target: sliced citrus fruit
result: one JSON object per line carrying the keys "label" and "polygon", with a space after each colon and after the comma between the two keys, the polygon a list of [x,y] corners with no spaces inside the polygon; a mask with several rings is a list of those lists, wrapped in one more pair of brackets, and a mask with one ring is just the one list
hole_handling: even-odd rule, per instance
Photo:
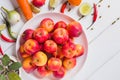
{"label": "sliced citrus fruit", "polygon": [[40,9],[36,7],[31,3],[30,5],[32,12],[37,13],[41,12],[40,11]]}
{"label": "sliced citrus fruit", "polygon": [[89,14],[92,10],[92,6],[88,3],[82,3],[80,7],[79,6],[79,10],[80,14],[85,16]]}
{"label": "sliced citrus fruit", "polygon": [[49,3],[49,4],[51,8],[55,8],[58,2],[58,0],[50,0]]}
{"label": "sliced citrus fruit", "polygon": [[6,24],[0,24],[0,31],[4,30],[6,28]]}

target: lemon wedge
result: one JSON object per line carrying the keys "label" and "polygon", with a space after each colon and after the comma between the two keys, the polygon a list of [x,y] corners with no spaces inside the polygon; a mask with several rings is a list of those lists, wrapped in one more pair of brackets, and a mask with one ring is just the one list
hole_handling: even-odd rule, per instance
{"label": "lemon wedge", "polygon": [[85,16],[89,14],[90,14],[91,10],[92,12],[92,7],[89,3],[85,2],[87,3],[82,3],[79,8],[79,11],[81,15]]}
{"label": "lemon wedge", "polygon": [[49,3],[49,4],[51,8],[55,8],[58,3],[58,0],[50,0]]}
{"label": "lemon wedge", "polygon": [[0,24],[0,31],[4,30],[6,28],[6,24]]}
{"label": "lemon wedge", "polygon": [[40,11],[40,8],[35,7],[31,2],[30,6],[32,10],[32,12],[37,13],[41,12]]}

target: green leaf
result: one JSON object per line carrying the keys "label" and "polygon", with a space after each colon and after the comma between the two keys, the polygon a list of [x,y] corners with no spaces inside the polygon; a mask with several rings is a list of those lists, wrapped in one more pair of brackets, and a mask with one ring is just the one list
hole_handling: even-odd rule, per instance
{"label": "green leaf", "polygon": [[4,69],[2,65],[0,65],[0,71]]}
{"label": "green leaf", "polygon": [[8,68],[11,70],[18,70],[22,65],[18,62],[13,62]]}
{"label": "green leaf", "polygon": [[4,75],[0,75],[0,80],[6,80],[5,76]]}
{"label": "green leaf", "polygon": [[6,66],[10,63],[10,58],[5,54],[2,59],[2,63],[5,67]]}
{"label": "green leaf", "polygon": [[7,75],[9,80],[21,80],[21,79],[17,73],[13,72],[9,72],[8,75]]}

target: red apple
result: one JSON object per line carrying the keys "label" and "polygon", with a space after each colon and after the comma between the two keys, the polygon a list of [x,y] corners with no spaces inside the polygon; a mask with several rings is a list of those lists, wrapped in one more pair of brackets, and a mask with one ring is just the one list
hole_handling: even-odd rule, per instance
{"label": "red apple", "polygon": [[26,58],[30,56],[30,54],[27,54],[24,50],[24,45],[21,45],[19,49],[20,55],[22,58]]}
{"label": "red apple", "polygon": [[51,57],[48,61],[48,68],[52,71],[58,71],[61,67],[62,66],[62,62],[59,58]]}
{"label": "red apple", "polygon": [[42,78],[47,76],[52,72],[47,68],[46,64],[45,66],[39,66],[37,69],[38,74],[39,72],[40,77],[42,77]]}
{"label": "red apple", "polygon": [[57,44],[52,40],[47,40],[44,44],[44,50],[48,53],[53,53],[57,51]]}
{"label": "red apple", "polygon": [[29,39],[32,39],[33,38],[33,34],[34,30],[30,29],[28,29],[24,31],[22,35],[23,40],[25,40],[25,41]]}
{"label": "red apple", "polygon": [[32,0],[32,4],[37,7],[40,7],[44,5],[46,0]]}
{"label": "red apple", "polygon": [[62,52],[62,46],[58,46],[57,49],[57,51],[53,53],[52,53],[54,57],[56,57],[62,59],[64,56]]}
{"label": "red apple", "polygon": [[36,53],[33,55],[33,63],[37,66],[44,66],[47,62],[47,56],[44,52],[40,51]]}
{"label": "red apple", "polygon": [[67,58],[71,58],[75,55],[74,50],[75,52],[75,44],[70,42],[68,42],[64,44],[62,48],[62,51],[63,55]]}
{"label": "red apple", "polygon": [[75,67],[76,65],[76,58],[67,58],[63,60],[63,66],[68,70],[69,70]]}
{"label": "red apple", "polygon": [[54,41],[58,44],[63,44],[67,41],[68,41],[69,38],[67,30],[63,28],[57,28],[53,33],[53,37]]}
{"label": "red apple", "polygon": [[80,36],[80,35],[82,32],[82,27],[80,23],[76,21],[72,21],[74,22],[69,23],[67,27],[67,31],[68,31],[70,37],[76,37]]}
{"label": "red apple", "polygon": [[25,43],[25,41],[29,40],[27,39],[32,39],[33,38],[33,34],[34,30],[30,29],[28,29],[24,31],[20,39],[20,43],[21,45]]}
{"label": "red apple", "polygon": [[47,39],[52,39],[53,33],[51,31],[49,34],[49,38]]}
{"label": "red apple", "polygon": [[44,44],[39,44],[40,48],[40,51],[44,51]]}
{"label": "red apple", "polygon": [[84,54],[84,49],[82,45],[78,44],[76,44],[75,53],[75,57],[78,57]]}
{"label": "red apple", "polygon": [[36,68],[35,64],[32,63],[32,57],[28,57],[24,59],[22,63],[22,66],[24,70],[28,73],[29,73],[35,70]]}
{"label": "red apple", "polygon": [[27,54],[31,55],[35,53],[40,50],[40,46],[38,42],[36,40],[32,39],[28,39],[24,44],[24,50]]}
{"label": "red apple", "polygon": [[54,29],[61,28],[66,28],[67,26],[67,24],[63,21],[59,21],[55,24]]}
{"label": "red apple", "polygon": [[49,18],[46,18],[42,20],[40,24],[40,27],[44,28],[46,31],[51,32],[54,28],[54,24],[53,20]]}
{"label": "red apple", "polygon": [[68,40],[68,42],[73,43],[74,42],[74,38],[72,37],[71,39],[71,36]]}
{"label": "red apple", "polygon": [[34,39],[35,39],[40,43],[44,43],[49,37],[48,32],[43,28],[38,28],[34,31],[33,35]]}
{"label": "red apple", "polygon": [[53,71],[53,73],[54,77],[59,78],[63,78],[64,77],[66,73],[66,69],[63,67],[62,67],[57,71]]}

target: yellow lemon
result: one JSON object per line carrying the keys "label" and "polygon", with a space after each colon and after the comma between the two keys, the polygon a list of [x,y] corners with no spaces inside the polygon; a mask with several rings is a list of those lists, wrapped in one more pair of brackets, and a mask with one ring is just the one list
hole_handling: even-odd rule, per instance
{"label": "yellow lemon", "polygon": [[80,14],[85,16],[89,14],[92,10],[92,6],[88,3],[82,3],[79,8],[79,10]]}

